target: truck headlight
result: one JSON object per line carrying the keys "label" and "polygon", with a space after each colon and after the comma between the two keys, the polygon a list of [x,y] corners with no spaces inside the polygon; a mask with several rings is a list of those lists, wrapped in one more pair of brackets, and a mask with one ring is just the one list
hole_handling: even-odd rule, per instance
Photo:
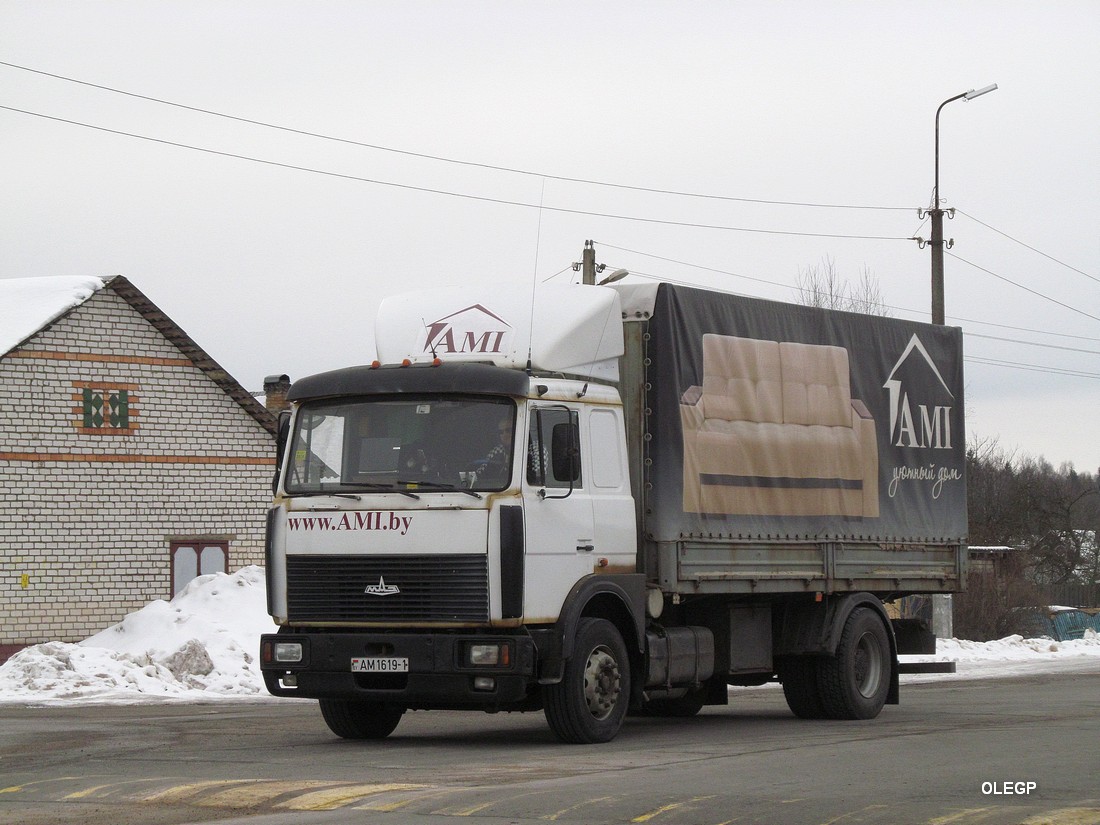
{"label": "truck headlight", "polygon": [[477,643],[467,645],[467,664],[471,666],[501,666],[506,667],[510,665],[510,646],[506,643],[485,644]]}
{"label": "truck headlight", "polygon": [[303,659],[304,653],[302,643],[298,642],[277,642],[274,646],[274,661],[281,663],[300,663]]}

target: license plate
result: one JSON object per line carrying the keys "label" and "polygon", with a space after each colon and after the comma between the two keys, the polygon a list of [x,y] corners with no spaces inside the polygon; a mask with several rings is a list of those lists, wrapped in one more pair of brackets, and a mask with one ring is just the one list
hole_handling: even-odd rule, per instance
{"label": "license plate", "polygon": [[409,669],[409,662],[407,658],[399,657],[372,657],[368,658],[351,658],[351,671],[359,673],[407,673]]}

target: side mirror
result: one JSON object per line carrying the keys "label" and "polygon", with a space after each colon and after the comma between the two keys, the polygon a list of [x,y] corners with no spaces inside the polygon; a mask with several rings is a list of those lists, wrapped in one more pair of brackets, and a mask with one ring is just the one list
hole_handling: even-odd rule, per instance
{"label": "side mirror", "polygon": [[580,478],[579,445],[579,434],[569,421],[554,425],[552,432],[551,456],[554,478],[575,483]]}
{"label": "side mirror", "polygon": [[272,481],[272,493],[277,492],[280,477],[283,465],[284,456],[289,438],[291,415],[290,410],[281,410],[278,417],[276,444],[276,464],[274,474]]}

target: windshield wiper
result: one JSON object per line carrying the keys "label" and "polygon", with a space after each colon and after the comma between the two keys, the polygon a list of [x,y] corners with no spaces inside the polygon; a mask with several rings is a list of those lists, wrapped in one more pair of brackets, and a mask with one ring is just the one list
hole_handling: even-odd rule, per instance
{"label": "windshield wiper", "polygon": [[[343,482],[329,486],[341,488],[345,487],[359,490],[364,489],[394,492],[419,500],[419,496],[407,490],[398,488],[392,483],[387,484],[367,482]],[[361,496],[347,492],[335,492],[322,489],[291,494],[307,497],[328,495],[356,500],[361,500]],[[396,482],[400,484],[406,482]]]}
{"label": "windshield wiper", "polygon": [[448,483],[423,480],[424,481],[414,481],[398,480],[397,484],[405,484],[413,486],[421,486],[429,488],[459,492],[471,496],[480,500],[483,497],[477,492]]}
{"label": "windshield wiper", "polygon": [[326,490],[309,490],[311,491],[291,492],[290,495],[296,497],[318,497],[323,496],[338,497],[356,500],[361,500],[361,496],[352,493]]}

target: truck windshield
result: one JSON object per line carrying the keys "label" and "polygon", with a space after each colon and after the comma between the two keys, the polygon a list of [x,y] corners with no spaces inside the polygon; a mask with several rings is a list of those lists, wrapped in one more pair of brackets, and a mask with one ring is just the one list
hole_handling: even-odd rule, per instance
{"label": "truck windshield", "polygon": [[376,492],[387,488],[398,492],[447,490],[492,492],[506,489],[511,482],[516,414],[516,405],[507,399],[425,396],[403,396],[399,398],[367,398],[302,404],[298,414],[287,460],[286,491],[293,494]]}

